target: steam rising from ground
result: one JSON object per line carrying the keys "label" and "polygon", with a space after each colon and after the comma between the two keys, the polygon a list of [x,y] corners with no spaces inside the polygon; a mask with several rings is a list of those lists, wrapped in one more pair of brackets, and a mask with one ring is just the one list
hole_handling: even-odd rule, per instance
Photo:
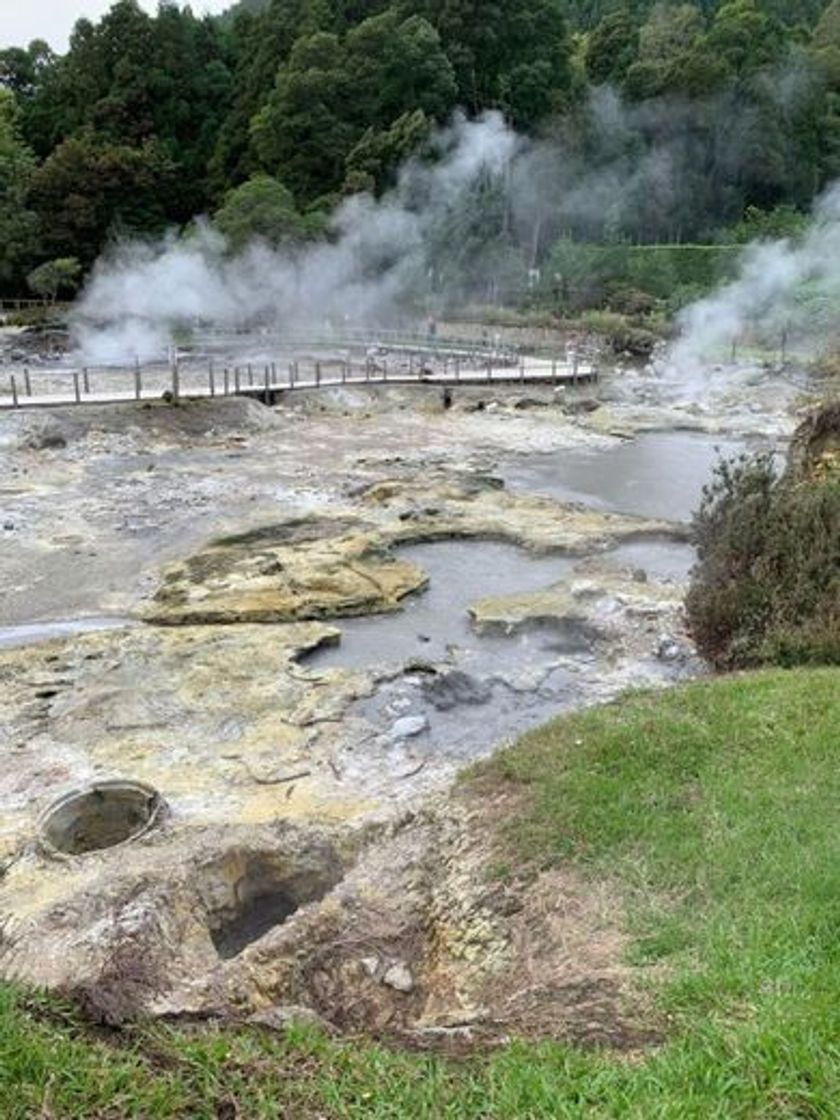
{"label": "steam rising from ground", "polygon": [[836,341],[838,330],[837,310],[840,297],[840,184],[836,184],[816,203],[812,222],[801,239],[759,243],[746,249],[737,278],[684,310],[680,317],[681,337],[671,354],[671,364],[688,376],[712,362],[724,359],[740,345],[756,345],[773,350],[780,356],[794,350],[799,357],[812,356]]}
{"label": "steam rising from ground", "polygon": [[482,173],[498,179],[523,143],[497,113],[470,123],[461,117],[435,140],[442,157],[433,165],[412,159],[402,170],[397,187],[379,201],[366,194],[352,197],[339,208],[332,221],[332,240],[298,250],[276,251],[258,241],[239,255],[229,255],[224,239],[204,223],[186,239],[171,237],[161,244],[124,243],[99,262],[74,312],[74,333],[79,351],[88,364],[159,358],[171,342],[178,326],[201,318],[228,327],[255,320],[294,329],[327,323],[380,324],[396,313],[402,297],[416,284],[426,268],[424,247],[430,227],[452,208]]}
{"label": "steam rising from ground", "polygon": [[[710,129],[730,130],[732,115],[717,104],[680,106],[661,102],[627,108],[610,89],[596,90],[587,109],[591,143],[587,158],[562,134],[535,144],[514,134],[494,112],[471,122],[462,117],[432,139],[435,162],[416,158],[402,168],[396,187],[381,199],[357,194],[334,213],[329,241],[278,251],[259,241],[235,256],[210,224],[198,224],[189,236],[155,243],[121,243],[98,263],[74,313],[74,335],[82,359],[89,365],[162,357],[182,326],[204,319],[224,328],[263,322],[290,333],[325,327],[386,325],[435,289],[439,299],[458,301],[495,292],[495,273],[510,270],[512,257],[519,261],[519,285],[560,236],[609,241],[617,228],[641,239],[677,238],[691,228],[692,213],[715,211],[708,193],[722,190],[717,179],[698,179],[694,135],[700,114]],[[736,280],[687,309],[681,316],[681,333],[668,370],[685,385],[703,389],[698,372],[728,358],[735,342],[811,353],[834,339],[834,311],[840,291],[840,186],[827,193],[816,206],[812,226],[800,240],[755,245],[746,251]],[[728,145],[728,156],[742,158],[749,145]]]}

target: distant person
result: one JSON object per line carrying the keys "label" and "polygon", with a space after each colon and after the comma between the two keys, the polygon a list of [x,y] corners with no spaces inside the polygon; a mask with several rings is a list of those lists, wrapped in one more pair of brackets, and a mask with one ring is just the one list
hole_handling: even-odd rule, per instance
{"label": "distant person", "polygon": [[436,339],[437,333],[437,323],[435,317],[430,315],[427,321],[427,329],[429,338],[432,342]]}

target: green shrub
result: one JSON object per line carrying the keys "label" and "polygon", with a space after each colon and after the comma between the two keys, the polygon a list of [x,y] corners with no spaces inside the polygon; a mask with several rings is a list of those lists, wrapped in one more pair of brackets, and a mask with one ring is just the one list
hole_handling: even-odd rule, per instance
{"label": "green shrub", "polygon": [[606,305],[609,309],[632,317],[641,317],[653,313],[657,307],[657,299],[648,292],[620,282],[607,285]]}
{"label": "green shrub", "polygon": [[702,655],[718,668],[728,669],[769,664],[840,664],[840,472],[834,466],[836,452],[824,447],[816,458],[807,456],[793,468],[779,475],[769,454],[721,462],[693,520],[693,536],[699,557],[686,603],[691,633]]}

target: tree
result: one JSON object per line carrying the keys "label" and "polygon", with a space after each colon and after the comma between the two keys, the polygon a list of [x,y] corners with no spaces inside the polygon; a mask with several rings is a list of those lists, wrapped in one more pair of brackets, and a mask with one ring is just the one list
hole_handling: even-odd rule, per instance
{"label": "tree", "polygon": [[698,48],[705,32],[705,24],[696,6],[684,3],[673,5],[659,1],[653,8],[646,22],[639,31],[638,58],[628,69],[625,84],[630,95],[637,99],[656,96],[670,89],[679,88],[684,68],[691,53]]}
{"label": "tree", "polygon": [[138,148],[101,142],[92,132],[63,142],[33,174],[30,199],[41,218],[43,249],[51,257],[77,256],[85,266],[92,263],[109,237],[121,232],[138,234],[159,233],[165,228],[172,194],[177,184],[177,168],[159,143],[153,140]]}
{"label": "tree", "polygon": [[474,0],[402,0],[401,10],[405,15],[416,14],[424,16],[440,34],[442,45],[453,67],[457,83],[459,102],[474,114],[493,108],[506,109],[522,127],[533,127],[555,102],[569,93],[572,80],[570,43],[562,0]]}
{"label": "tree", "polygon": [[77,290],[82,271],[82,267],[77,258],[59,258],[43,263],[27,275],[27,282],[31,290],[36,294],[54,303],[60,291],[73,292]]}
{"label": "tree", "polygon": [[586,53],[586,67],[589,78],[595,85],[608,84],[621,85],[629,69],[638,57],[639,29],[628,6],[621,6],[607,13],[590,35]]}
{"label": "tree", "polygon": [[832,48],[830,47],[840,48],[840,0],[833,0],[825,8],[814,30],[812,40],[813,46],[817,49]]}
{"label": "tree", "polygon": [[344,175],[344,161],[357,136],[357,128],[346,119],[351,92],[350,81],[344,67],[344,53],[337,35],[321,32],[297,42],[286,65],[279,69],[274,91],[263,109],[253,120],[251,131],[260,166],[270,174],[275,174],[288,184],[297,198],[310,199],[340,186]]}
{"label": "tree", "polygon": [[214,215],[214,224],[226,237],[231,248],[237,252],[257,237],[275,247],[300,240],[305,236],[305,222],[296,209],[291,192],[279,181],[266,175],[258,175],[226,194],[222,207]]}
{"label": "tree", "polygon": [[217,188],[243,180],[256,169],[250,130],[251,122],[265,106],[275,86],[279,68],[287,64],[293,46],[299,40],[321,31],[334,33],[338,31],[334,8],[330,0],[271,0],[252,13],[247,9],[237,14],[227,39],[232,75],[233,97],[218,134],[210,166],[211,179]]}
{"label": "tree", "polygon": [[832,0],[823,13],[814,31],[811,43],[813,62],[832,91],[840,90],[840,0]]}
{"label": "tree", "polygon": [[427,262],[442,289],[450,293],[457,293],[460,300],[474,297],[494,303],[506,288],[524,283],[526,268],[525,258],[512,237],[510,204],[505,176],[486,167],[479,172],[472,181],[453,198],[443,212],[437,215],[427,237]]}
{"label": "tree", "polygon": [[344,190],[347,194],[365,190],[380,194],[394,183],[394,171],[418,150],[431,133],[432,122],[422,110],[401,114],[386,131],[368,128],[347,157]]}
{"label": "tree", "polygon": [[37,217],[28,204],[28,194],[35,168],[35,157],[22,141],[19,130],[20,114],[13,93],[0,88],[0,287],[11,288],[20,278],[20,271],[36,248],[38,222]]}
{"label": "tree", "polygon": [[727,0],[716,13],[708,38],[709,48],[724,60],[731,70],[737,73],[756,69],[779,60],[787,47],[784,30],[780,22],[766,13],[754,0]]}
{"label": "tree", "polygon": [[394,9],[366,20],[347,34],[344,66],[351,83],[352,103],[348,108],[360,125],[387,128],[406,111],[419,111],[431,118],[444,119],[455,105],[457,88],[451,64],[443,51],[438,33],[427,20],[417,16],[402,20]]}
{"label": "tree", "polygon": [[208,162],[231,97],[231,80],[218,32],[211,20],[197,20],[188,9],[182,10],[172,2],[161,2],[156,19],[146,14],[134,0],[119,0],[96,26],[85,19],[77,22],[68,53],[45,71],[26,110],[26,127],[38,151],[45,157],[63,141],[91,128],[103,142],[139,147],[156,138],[182,171],[178,190],[171,198],[174,219],[183,222],[208,203],[207,172]]}
{"label": "tree", "polygon": [[35,93],[45,73],[55,62],[55,56],[46,42],[42,40],[35,40],[25,49],[16,47],[0,50],[0,86],[7,88],[20,98],[28,98]]}
{"label": "tree", "polygon": [[367,150],[358,153],[353,172],[360,171],[359,158],[369,158],[376,147],[377,175],[382,182],[390,170],[383,162],[389,148],[397,159],[406,155],[406,114],[421,112],[425,117],[443,119],[454,106],[457,91],[452,68],[443,51],[436,31],[426,20],[416,17],[401,21],[393,10],[363,21],[342,40],[336,34],[320,32],[296,42],[287,64],[279,69],[274,91],[252,124],[252,135],[261,168],[287,182],[298,200],[310,201],[327,192],[339,190],[346,181],[349,156],[365,137]]}

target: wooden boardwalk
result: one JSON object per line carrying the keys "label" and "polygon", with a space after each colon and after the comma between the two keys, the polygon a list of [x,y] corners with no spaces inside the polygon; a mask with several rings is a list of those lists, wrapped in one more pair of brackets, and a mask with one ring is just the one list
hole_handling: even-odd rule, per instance
{"label": "wooden boardwalk", "polygon": [[532,384],[562,386],[576,386],[597,380],[597,367],[589,361],[521,357],[516,363],[508,361],[495,364],[491,356],[478,363],[458,360],[448,361],[435,368],[424,368],[422,364],[393,367],[376,359],[313,362],[304,370],[296,360],[280,368],[276,362],[222,367],[189,363],[143,369],[139,366],[107,369],[17,370],[0,378],[0,410],[111,404],[144,401],[210,399],[231,396],[249,396],[273,405],[293,391],[376,385],[402,386],[423,385],[454,389],[460,386],[494,385],[505,386]]}

